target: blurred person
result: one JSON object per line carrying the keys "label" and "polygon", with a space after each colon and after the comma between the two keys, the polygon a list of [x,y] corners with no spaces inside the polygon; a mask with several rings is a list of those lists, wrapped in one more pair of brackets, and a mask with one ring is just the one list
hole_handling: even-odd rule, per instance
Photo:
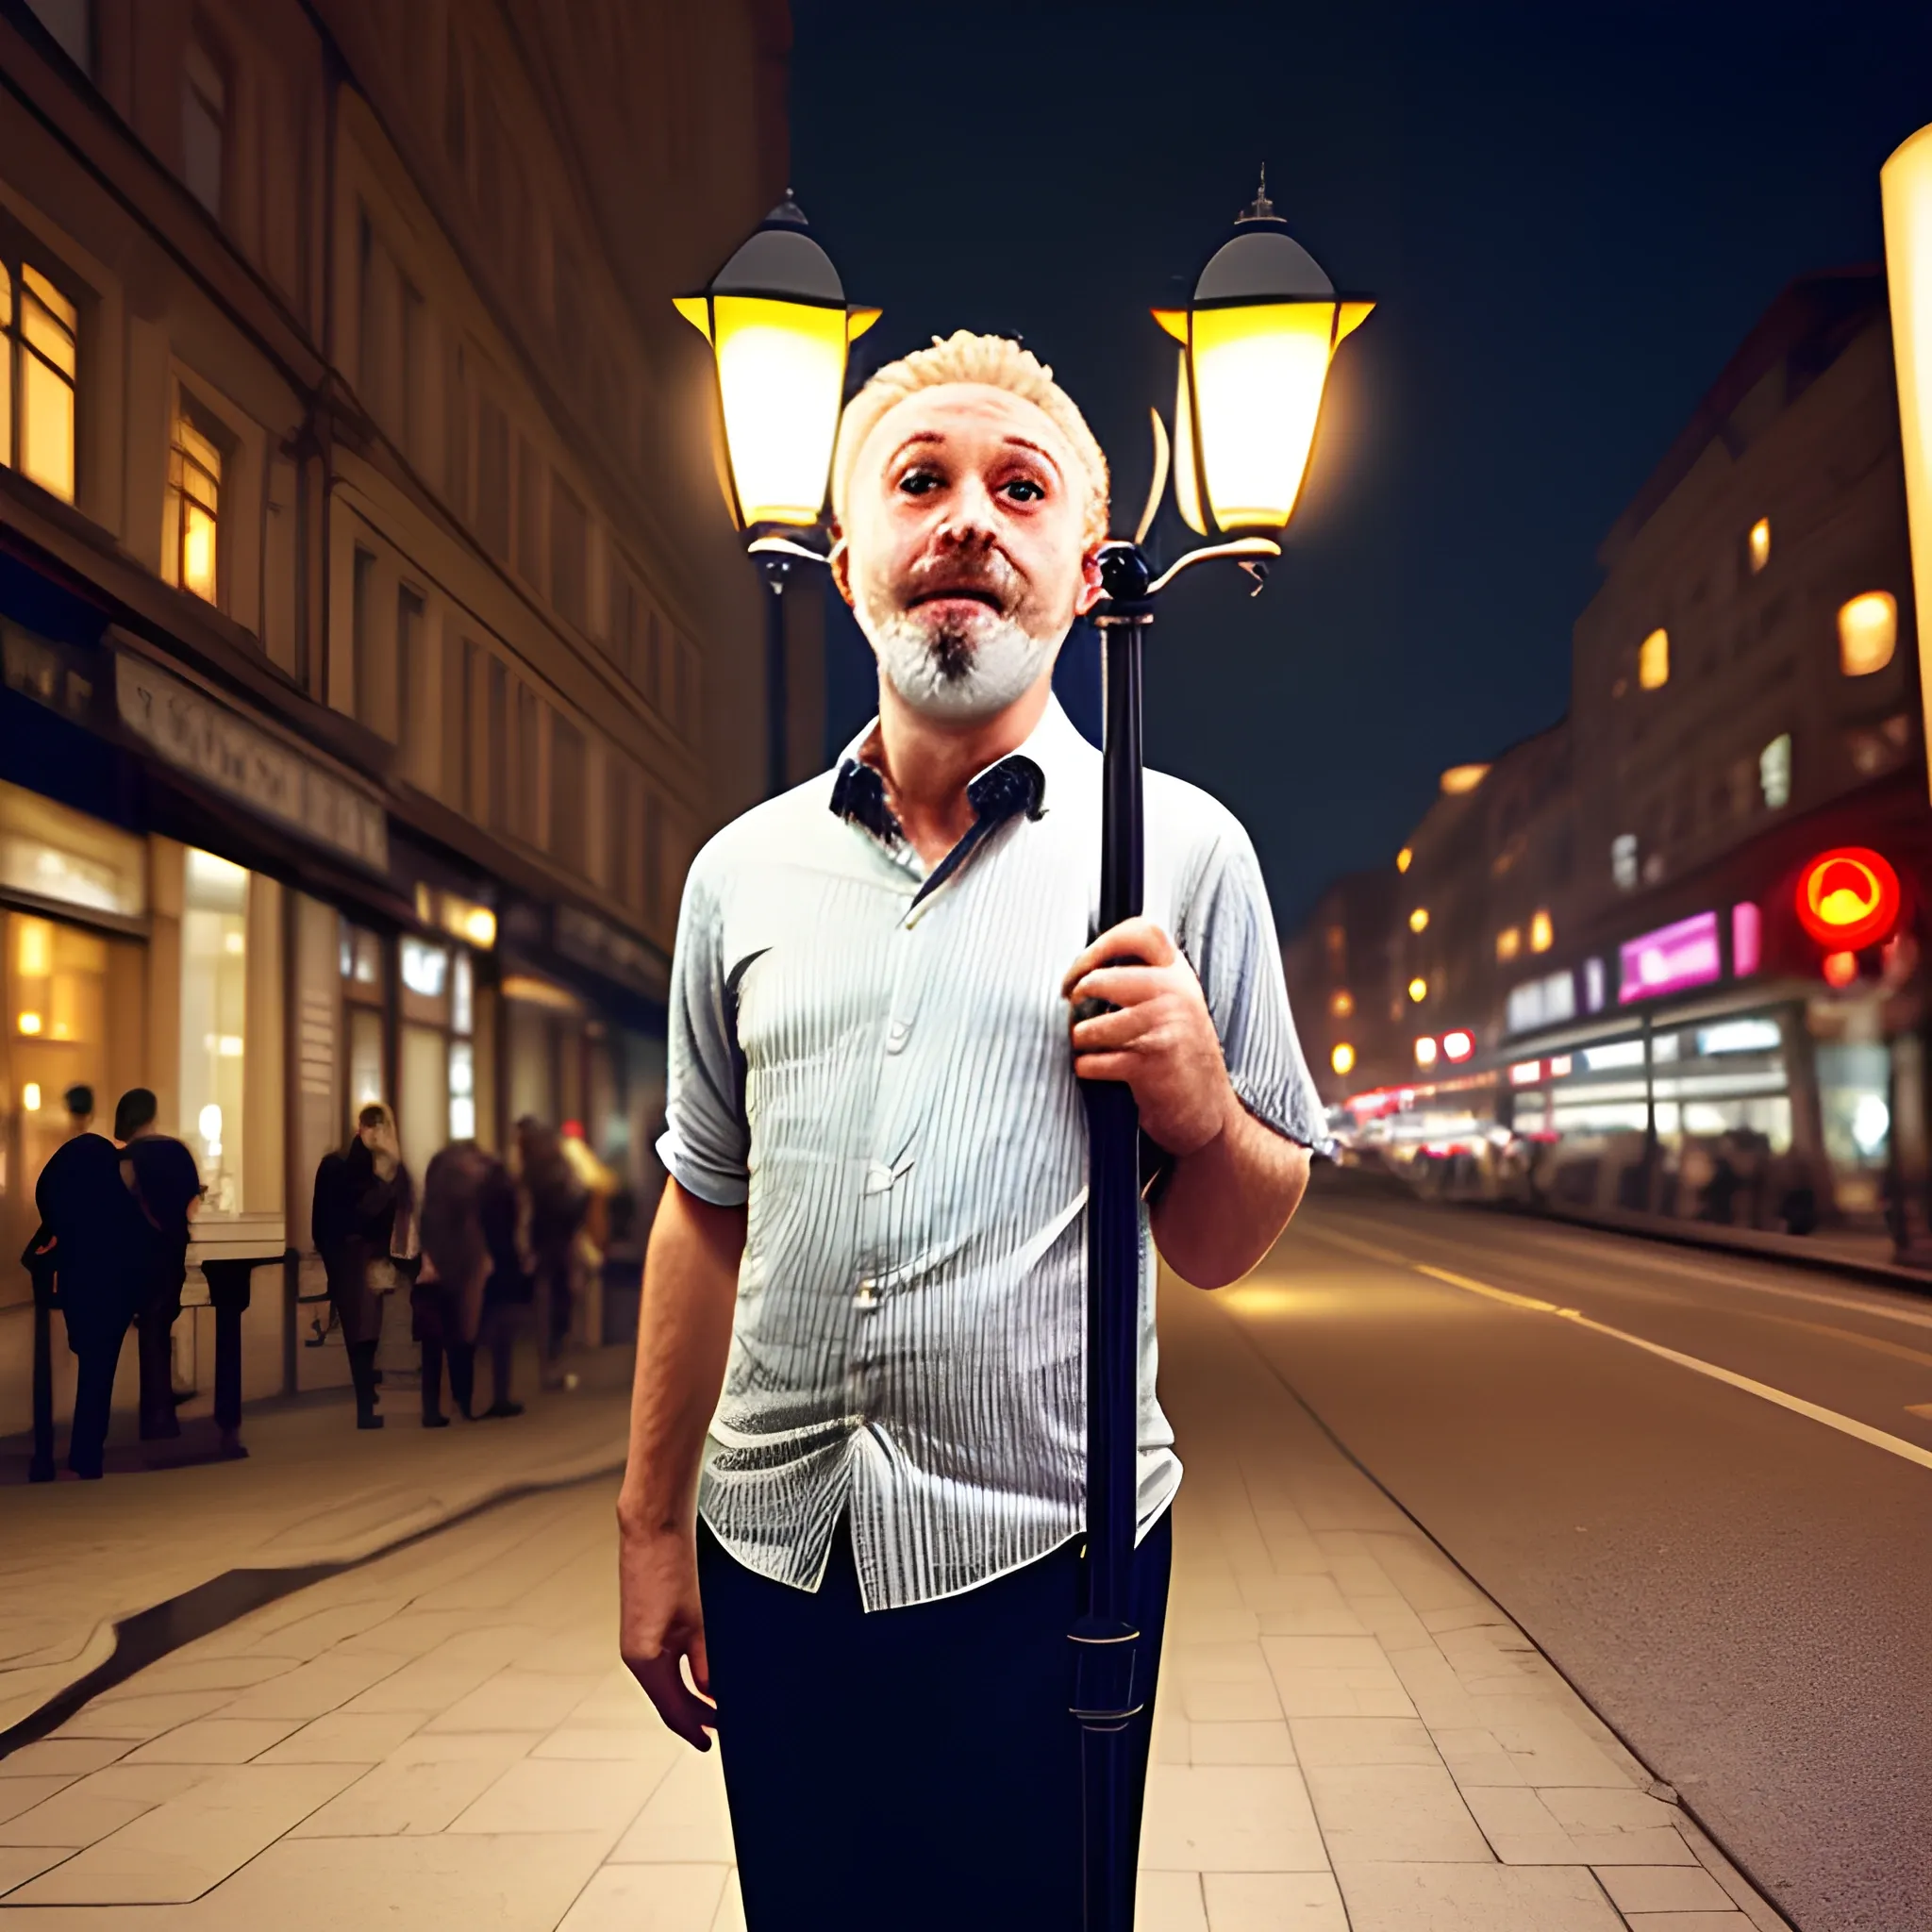
{"label": "blurred person", "polygon": [[[501,1163],[470,1140],[447,1145],[433,1158],[424,1178],[420,1241],[425,1263],[412,1292],[416,1337],[422,1347],[422,1394],[424,1426],[445,1426],[441,1406],[441,1370],[447,1361],[452,1400],[465,1420],[474,1420],[475,1353],[483,1324],[485,1295],[495,1265],[485,1223],[493,1216],[500,1223],[507,1218],[514,1238],[514,1191]],[[507,1373],[499,1392],[508,1395]]]}
{"label": "blurred person", "polygon": [[484,1419],[511,1419],[524,1413],[524,1406],[512,1397],[512,1381],[516,1342],[526,1325],[534,1290],[520,1235],[523,1208],[518,1189],[504,1162],[486,1155],[489,1163],[480,1191],[479,1220],[490,1260],[490,1271],[484,1285],[479,1340],[489,1349],[491,1366],[491,1403],[481,1412]]}
{"label": "blurred person", "polygon": [[67,1135],[70,1139],[91,1132],[93,1126],[95,1101],[92,1087],[84,1083],[75,1083],[65,1090],[62,1098],[67,1113]]}
{"label": "blurred person", "polygon": [[325,1156],[316,1174],[311,1212],[311,1241],[323,1259],[330,1298],[340,1317],[351,1371],[358,1429],[380,1429],[384,1420],[377,1407],[375,1356],[381,1331],[384,1296],[393,1291],[417,1252],[412,1178],[402,1161],[393,1115],[386,1104],[373,1101],[359,1110],[357,1130],[345,1147]]}
{"label": "blurred person", "polygon": [[180,1315],[192,1221],[199,1208],[204,1190],[193,1154],[180,1140],[158,1132],[157,1096],[139,1087],[123,1094],[116,1106],[114,1135],[121,1147],[120,1175],[140,1212],[143,1238],[136,1244],[139,1278],[135,1311],[140,1362],[140,1436],[145,1441],[180,1435],[174,1387],[172,1343],[174,1324]]}
{"label": "blurred person", "polygon": [[523,1196],[525,1235],[535,1284],[541,1371],[544,1387],[559,1386],[562,1378],[558,1364],[572,1328],[576,1242],[591,1209],[591,1193],[582,1182],[558,1133],[529,1115],[516,1122],[519,1174]]}
{"label": "blurred person", "polygon": [[50,1276],[70,1348],[77,1359],[76,1385],[67,1465],[73,1475],[86,1480],[102,1477],[113,1388],[123,1342],[137,1307],[142,1278],[139,1267],[149,1235],[121,1172],[121,1151],[107,1136],[89,1130],[74,1135],[53,1152],[37,1181],[35,1198],[42,1224],[22,1260],[37,1277]]}
{"label": "blurred person", "polygon": [[[1153,1147],[1141,1313],[1139,1546],[1126,1584],[1153,1701],[1180,1468],[1155,1391],[1153,1253],[1204,1288],[1237,1280],[1272,1246],[1300,1198],[1325,1122],[1292,1029],[1273,920],[1251,843],[1233,815],[1192,786],[1146,773],[1146,915],[1093,938],[1103,761],[1051,697],[1052,665],[1073,622],[1100,597],[1106,462],[1073,401],[1019,344],[961,333],[880,371],[845,409],[833,461],[834,574],[879,662],[879,715],[832,772],[758,805],[699,852],[686,883],[669,996],[668,1180],[646,1257],[628,1463],[618,1501],[621,1654],[670,1727],[701,1750],[718,1736],[750,1932],[836,1924],[851,1932],[962,1932],[1013,1920],[1059,1928],[1082,1916],[1080,1732],[1068,1714],[1068,1633],[1082,1607],[1086,1414],[1085,1079],[1125,1080]],[[1123,1795],[1138,1813],[1149,1735],[1143,1711],[1122,1750]]]}

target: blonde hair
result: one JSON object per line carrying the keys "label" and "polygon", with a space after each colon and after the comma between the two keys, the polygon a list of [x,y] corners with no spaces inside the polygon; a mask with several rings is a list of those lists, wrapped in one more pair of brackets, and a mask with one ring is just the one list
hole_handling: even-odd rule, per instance
{"label": "blonde hair", "polygon": [[865,441],[883,416],[899,402],[924,389],[956,383],[980,384],[1003,389],[1037,406],[1069,443],[1088,491],[1082,542],[1090,551],[1107,539],[1110,484],[1105,456],[1076,405],[1053,379],[1053,371],[1013,340],[960,330],[878,370],[844,408],[835,447],[831,481],[832,512],[843,527],[853,470]]}

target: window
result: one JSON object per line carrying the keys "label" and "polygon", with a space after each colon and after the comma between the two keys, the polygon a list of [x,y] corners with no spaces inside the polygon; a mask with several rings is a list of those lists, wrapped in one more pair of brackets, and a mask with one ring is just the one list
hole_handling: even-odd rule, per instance
{"label": "window", "polygon": [[1760,518],[1752,525],[1748,534],[1747,546],[1749,568],[1753,575],[1762,573],[1769,561],[1771,553],[1771,525],[1768,518]]}
{"label": "window", "polygon": [[470,512],[469,481],[469,413],[466,354],[461,342],[451,342],[444,359],[445,496],[458,518],[467,522]]}
{"label": "window", "polygon": [[1635,833],[1618,835],[1611,842],[1611,866],[1614,882],[1621,891],[1634,890],[1639,882],[1639,840]]}
{"label": "window", "polygon": [[451,685],[460,695],[456,730],[447,747],[445,789],[453,803],[474,820],[480,822],[484,816],[484,775],[476,756],[479,729],[484,724],[487,701],[486,659],[483,648],[475,640],[461,637],[453,654]]}
{"label": "window", "polygon": [[192,419],[185,398],[176,413],[170,460],[170,489],[175,579],[181,588],[212,604],[218,602],[220,556],[220,504],[223,465],[222,452],[211,437]]}
{"label": "window", "polygon": [[1759,782],[1765,805],[1772,809],[1781,808],[1789,803],[1791,793],[1792,761],[1792,741],[1790,732],[1780,735],[1764,747],[1759,756]]}
{"label": "window", "polygon": [[1520,953],[1522,941],[1521,930],[1514,925],[1500,931],[1497,936],[1495,947],[1496,958],[1500,961],[1513,960]]}
{"label": "window", "polygon": [[227,92],[225,74],[209,48],[198,38],[189,42],[184,66],[182,102],[182,150],[184,184],[208,211],[219,221],[223,213],[224,153],[226,125]]}
{"label": "window", "polygon": [[516,706],[516,775],[517,796],[516,833],[532,845],[541,843],[540,802],[540,736],[541,721],[539,698],[525,686],[518,684]]}
{"label": "window", "polygon": [[607,826],[606,851],[608,887],[615,901],[625,907],[634,904],[629,772],[622,758],[613,753],[608,758]]}
{"label": "window", "polygon": [[509,440],[508,419],[497,405],[486,397],[481,400],[478,410],[476,529],[485,548],[501,562],[509,561],[510,518]]}
{"label": "window", "polygon": [[404,753],[404,771],[414,783],[422,784],[434,724],[427,693],[427,644],[425,606],[422,594],[405,584],[398,589],[394,677],[394,741]]}
{"label": "window", "polygon": [[655,792],[647,791],[644,801],[643,832],[644,913],[647,921],[655,924],[663,918],[663,897],[662,858],[663,838],[662,810],[660,800]]}
{"label": "window", "polygon": [[549,850],[559,866],[579,876],[586,874],[586,776],[587,748],[583,734],[560,716],[553,716],[551,770]]}
{"label": "window", "polygon": [[677,638],[674,664],[673,723],[678,735],[688,741],[696,736],[697,702],[697,668],[695,648],[681,635]]}
{"label": "window", "polygon": [[27,262],[0,268],[0,320],[5,326],[8,380],[0,383],[0,458],[43,489],[68,502],[74,501],[75,479],[75,391],[77,373],[77,308],[46,275]]}
{"label": "window", "polygon": [[380,728],[376,713],[377,676],[380,656],[373,632],[374,613],[373,603],[376,559],[373,554],[358,546],[353,552],[351,629],[352,667],[356,715],[364,723]]}
{"label": "window", "polygon": [[541,467],[536,452],[528,441],[520,437],[518,442],[517,501],[516,506],[517,548],[516,566],[521,575],[533,586],[541,586],[541,541],[542,528]]}
{"label": "window", "polygon": [[513,743],[510,720],[508,675],[502,659],[491,658],[488,673],[488,823],[492,830],[506,834],[513,829],[511,811],[516,795],[513,775]]}
{"label": "window", "polygon": [[558,614],[581,630],[588,630],[588,520],[584,505],[559,477],[553,475],[550,543],[552,602]]}
{"label": "window", "polygon": [[1668,632],[1662,628],[1654,629],[1643,641],[1639,650],[1639,681],[1641,688],[1646,691],[1659,689],[1668,682],[1670,675],[1670,649]]}
{"label": "window", "polygon": [[1547,952],[1551,947],[1554,940],[1553,921],[1547,909],[1540,909],[1533,914],[1529,927],[1528,940],[1530,950],[1536,953]]}
{"label": "window", "polygon": [[245,1139],[243,1115],[247,978],[247,913],[250,878],[246,869],[208,853],[191,849],[186,856],[181,943],[180,1125],[199,1165],[207,1190],[206,1209],[231,1214],[241,1209]]}
{"label": "window", "polygon": [[644,661],[642,669],[641,686],[648,704],[662,713],[662,627],[658,612],[654,608],[649,612],[646,629]]}
{"label": "window", "polygon": [[66,55],[85,73],[92,73],[92,0],[27,0],[31,10]]}
{"label": "window", "polygon": [[1884,669],[1893,658],[1897,628],[1897,603],[1890,591],[1872,591],[1851,598],[1839,609],[1838,622],[1841,672],[1847,676],[1864,676]]}

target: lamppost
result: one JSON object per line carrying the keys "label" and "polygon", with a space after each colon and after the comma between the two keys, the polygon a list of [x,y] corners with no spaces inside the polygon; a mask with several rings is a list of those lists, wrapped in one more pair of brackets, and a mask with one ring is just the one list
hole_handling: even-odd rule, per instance
{"label": "lamppost", "polygon": [[[1174,446],[1176,506],[1191,529],[1219,541],[1187,553],[1158,575],[1142,548],[1165,491],[1168,443],[1157,413],[1154,481],[1134,539],[1105,544],[1100,559],[1105,596],[1092,614],[1103,640],[1104,709],[1103,835],[1099,924],[1103,932],[1142,910],[1141,654],[1157,596],[1182,570],[1213,558],[1232,558],[1259,577],[1299,497],[1331,359],[1340,341],[1369,314],[1371,302],[1342,297],[1274,211],[1263,178],[1259,192],[1201,272],[1189,307],[1152,312],[1180,345]],[[1082,1086],[1090,1130],[1088,1269],[1087,1603],[1074,1631],[1074,1714],[1082,1727],[1085,1932],[1129,1932],[1133,1919],[1135,1846],[1130,1842],[1124,1732],[1145,1705],[1148,1688],[1127,1588],[1137,1524],[1138,1320],[1142,1269],[1138,1108],[1125,1083],[1091,1081]]]}
{"label": "lamppost", "polygon": [[675,307],[711,344],[726,456],[727,497],[735,521],[759,562],[766,589],[767,794],[784,790],[787,779],[788,693],[783,594],[793,558],[824,559],[781,533],[813,529],[822,518],[843,391],[848,346],[878,319],[880,309],[848,305],[838,272],[789,192],[697,295],[675,299]]}
{"label": "lamppost", "polygon": [[1882,166],[1880,178],[1886,257],[1913,569],[1922,701],[1932,742],[1932,125],[1909,137]]}

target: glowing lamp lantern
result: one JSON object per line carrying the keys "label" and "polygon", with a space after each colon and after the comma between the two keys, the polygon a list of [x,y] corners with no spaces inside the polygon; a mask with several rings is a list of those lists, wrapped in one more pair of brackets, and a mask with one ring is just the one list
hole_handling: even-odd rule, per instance
{"label": "glowing lamp lantern", "polygon": [[849,306],[836,268],[788,193],[698,295],[675,299],[676,309],[703,334],[713,349],[728,460],[732,508],[741,527],[814,525],[822,514],[842,395],[848,345],[878,319],[879,309]]}
{"label": "glowing lamp lantern", "polygon": [[1353,1070],[1356,1063],[1356,1052],[1351,1042],[1343,1041],[1335,1044],[1330,1057],[1332,1069],[1337,1075],[1346,1077]]}
{"label": "glowing lamp lantern", "polygon": [[1807,934],[1831,953],[1851,955],[1888,937],[1897,924],[1902,897],[1897,873],[1883,856],[1870,848],[1843,847],[1822,853],[1807,863],[1800,875],[1796,894],[1797,918]]}
{"label": "glowing lamp lantern", "polygon": [[[1914,580],[1920,610],[1932,609],[1932,124],[1910,136],[1882,166],[1880,183],[1889,293]],[[1932,719],[1932,668],[1926,665],[1929,625],[1919,625],[1923,703]]]}
{"label": "glowing lamp lantern", "polygon": [[1474,1048],[1474,1037],[1467,1031],[1458,1029],[1445,1034],[1441,1040],[1441,1050],[1450,1061],[1459,1062],[1472,1058]]}
{"label": "glowing lamp lantern", "polygon": [[1341,297],[1311,256],[1291,238],[1265,192],[1265,174],[1260,192],[1200,274],[1189,307],[1153,310],[1157,322],[1180,343],[1174,442],[1176,501],[1186,524],[1202,535],[1280,530],[1293,513],[1308,461],[1330,362],[1339,344],[1371,313],[1372,301]]}
{"label": "glowing lamp lantern", "polygon": [[1414,1056],[1417,1066],[1424,1069],[1432,1068],[1437,1062],[1439,1049],[1437,1039],[1429,1036],[1417,1037],[1414,1042]]}

